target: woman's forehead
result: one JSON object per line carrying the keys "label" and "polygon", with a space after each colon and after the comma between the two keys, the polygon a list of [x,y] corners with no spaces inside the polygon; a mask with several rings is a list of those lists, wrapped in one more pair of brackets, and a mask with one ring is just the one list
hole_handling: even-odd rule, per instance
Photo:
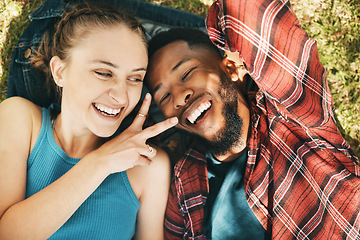
{"label": "woman's forehead", "polygon": [[124,58],[130,64],[134,62],[139,62],[146,67],[147,63],[147,51],[146,46],[141,37],[135,32],[123,26],[119,25],[116,27],[93,30],[90,31],[86,38],[82,38],[78,45],[74,48],[74,52],[79,51],[83,54],[89,56],[95,56],[100,59],[113,59],[113,62]]}

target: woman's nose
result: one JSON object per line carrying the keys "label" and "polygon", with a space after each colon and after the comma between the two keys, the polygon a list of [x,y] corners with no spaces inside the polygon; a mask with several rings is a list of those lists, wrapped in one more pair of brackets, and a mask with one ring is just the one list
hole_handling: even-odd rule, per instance
{"label": "woman's nose", "polygon": [[110,88],[108,92],[109,95],[115,103],[120,104],[125,104],[126,102],[127,96],[127,92],[128,90],[126,84],[117,84]]}

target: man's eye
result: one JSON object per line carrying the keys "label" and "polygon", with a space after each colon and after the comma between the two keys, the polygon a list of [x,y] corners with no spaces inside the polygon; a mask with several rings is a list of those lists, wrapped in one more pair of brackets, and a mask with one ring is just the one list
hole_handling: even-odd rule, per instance
{"label": "man's eye", "polygon": [[160,104],[161,104],[166,100],[169,98],[170,94],[168,93],[166,93],[160,100]]}
{"label": "man's eye", "polygon": [[96,74],[102,77],[107,77],[105,78],[112,77],[112,74],[110,72],[96,71],[95,72]]}
{"label": "man's eye", "polygon": [[191,68],[187,71],[186,71],[182,77],[182,81],[186,80],[186,79],[194,70],[198,68],[198,64],[197,66]]}

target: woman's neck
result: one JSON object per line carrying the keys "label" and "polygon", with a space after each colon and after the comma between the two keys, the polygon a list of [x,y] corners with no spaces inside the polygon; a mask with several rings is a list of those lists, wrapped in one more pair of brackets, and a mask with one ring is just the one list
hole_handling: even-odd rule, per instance
{"label": "woman's neck", "polygon": [[69,124],[64,123],[61,113],[56,118],[53,131],[55,140],[57,143],[63,150],[67,155],[73,158],[82,158],[89,153],[94,150],[100,147],[106,140],[95,135],[87,129],[73,129],[73,126],[69,126]]}

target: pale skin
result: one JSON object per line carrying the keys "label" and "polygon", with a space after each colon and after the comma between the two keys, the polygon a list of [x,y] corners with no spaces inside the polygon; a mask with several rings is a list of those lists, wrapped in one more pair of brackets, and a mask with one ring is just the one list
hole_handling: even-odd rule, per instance
{"label": "pale skin", "polygon": [[[139,47],[140,38],[132,32],[120,25],[107,29],[95,29],[74,50],[71,58],[80,61],[65,62],[55,57],[50,63],[55,82],[63,88],[62,113],[56,118],[55,127],[60,139],[54,138],[57,142],[70,157],[82,158],[74,167],[52,184],[25,200],[27,160],[40,132],[42,116],[41,108],[22,98],[11,98],[0,103],[0,239],[45,239],[49,237],[65,223],[77,209],[95,190],[109,174],[126,171],[132,187],[140,202],[140,207],[137,218],[136,239],[163,239],[163,221],[169,185],[170,171],[169,160],[166,154],[159,149],[149,154],[147,139],[153,137],[177,124],[177,118],[172,118],[143,130],[144,116],[138,114],[132,125],[117,137],[104,143],[104,138],[111,136],[118,127],[123,119],[134,107],[139,99],[142,84],[137,83],[137,78],[144,78],[147,63],[142,60],[142,52],[146,54],[146,48]],[[93,103],[101,104],[113,108],[121,108],[121,116],[114,120],[104,119],[93,109]],[[84,81],[93,81],[96,86],[77,99],[73,90],[81,91]],[[146,115],[152,98],[147,95],[138,113]],[[102,60],[93,64],[77,58],[81,56],[90,60],[93,55]],[[126,33],[129,39],[121,45],[131,52],[113,46],[120,39],[126,39]],[[119,53],[139,56],[139,59],[127,58],[122,60]],[[106,79],[98,79],[99,72],[108,74]],[[92,49],[93,54],[85,56],[85,49]],[[72,74],[80,74],[83,78],[75,76],[71,80]],[[87,67],[91,71],[77,71]],[[112,65],[101,65],[103,61]],[[71,65],[80,63],[84,66]],[[107,77],[111,72],[111,78]],[[83,96],[89,96],[88,100]],[[80,80],[76,83],[75,78]]]}

